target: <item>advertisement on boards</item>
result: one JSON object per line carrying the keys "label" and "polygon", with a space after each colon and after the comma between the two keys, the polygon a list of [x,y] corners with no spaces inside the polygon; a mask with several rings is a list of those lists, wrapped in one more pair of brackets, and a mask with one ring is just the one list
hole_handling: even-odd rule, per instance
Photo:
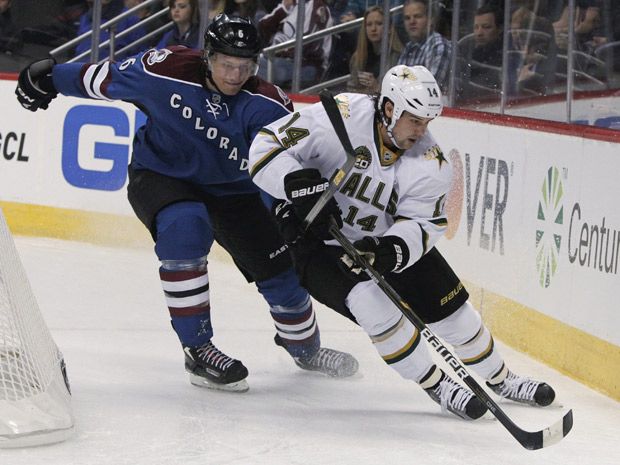
{"label": "advertisement on boards", "polygon": [[39,205],[126,215],[134,215],[126,199],[127,167],[130,160],[133,134],[145,121],[145,116],[132,105],[121,102],[106,102],[64,97],[59,97],[53,101],[48,110],[32,113],[21,108],[13,95],[15,83],[11,81],[0,81],[0,89],[5,109],[0,115],[0,201],[30,203]]}
{"label": "advertisement on boards", "polygon": [[618,175],[620,168],[618,144],[448,118],[444,118],[431,128],[455,168],[454,183],[447,202],[449,222],[448,232],[438,246],[462,278],[615,344],[620,344],[620,329],[613,297],[619,284],[620,210],[614,206],[620,192]]}

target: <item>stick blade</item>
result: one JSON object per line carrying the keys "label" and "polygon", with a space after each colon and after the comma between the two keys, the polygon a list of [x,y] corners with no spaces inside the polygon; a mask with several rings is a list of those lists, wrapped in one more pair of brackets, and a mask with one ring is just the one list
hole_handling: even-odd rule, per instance
{"label": "stick blade", "polygon": [[522,437],[517,438],[523,447],[529,450],[535,450],[547,447],[557,443],[561,440],[571,431],[573,424],[573,417],[572,410],[569,410],[561,419],[543,430],[535,432],[526,432]]}

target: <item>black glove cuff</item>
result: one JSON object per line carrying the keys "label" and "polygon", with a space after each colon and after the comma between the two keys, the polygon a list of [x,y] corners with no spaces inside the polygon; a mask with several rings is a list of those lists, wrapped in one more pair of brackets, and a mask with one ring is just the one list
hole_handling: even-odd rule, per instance
{"label": "black glove cuff", "polygon": [[318,170],[313,168],[307,168],[288,173],[284,178],[284,182],[285,192],[288,199],[295,203],[303,202],[317,195],[320,195],[324,190],[328,188],[329,184],[327,180],[323,178]]}
{"label": "black glove cuff", "polygon": [[392,270],[394,272],[400,272],[406,266],[410,259],[410,255],[408,247],[405,241],[401,237],[395,236],[384,236],[383,240],[389,240],[392,244],[395,254],[396,262]]}
{"label": "black glove cuff", "polygon": [[30,84],[39,91],[45,94],[57,94],[57,91],[54,85],[52,75],[52,70],[56,63],[55,58],[48,58],[33,63],[27,68]]}

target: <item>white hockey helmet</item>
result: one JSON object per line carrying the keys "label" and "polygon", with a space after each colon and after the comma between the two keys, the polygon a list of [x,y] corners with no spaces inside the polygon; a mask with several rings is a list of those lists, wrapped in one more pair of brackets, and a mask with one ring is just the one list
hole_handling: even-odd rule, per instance
{"label": "white hockey helmet", "polygon": [[[420,118],[435,118],[441,114],[443,108],[441,91],[433,75],[426,67],[417,65],[416,66],[396,65],[387,71],[382,81],[381,91],[379,99],[379,108],[384,123],[387,127],[389,135],[404,110]],[[384,116],[385,99],[389,99],[394,105],[393,115],[389,119]]]}

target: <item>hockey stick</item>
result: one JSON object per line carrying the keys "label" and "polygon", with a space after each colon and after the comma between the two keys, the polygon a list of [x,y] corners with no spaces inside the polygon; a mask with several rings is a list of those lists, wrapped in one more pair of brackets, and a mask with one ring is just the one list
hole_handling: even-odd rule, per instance
{"label": "hockey stick", "polygon": [[[325,88],[320,94],[320,99],[330,121],[340,139],[346,154],[346,160],[342,167],[337,171],[331,180],[328,187],[322,194],[301,224],[302,229],[304,232],[327,203],[333,196],[343,180],[349,172],[354,166],[356,161],[356,154],[347,135],[346,129],[336,102],[332,94]],[[343,133],[346,137],[346,139],[341,138]]]}
{"label": "hockey stick", "polygon": [[[491,412],[517,441],[526,449],[534,450],[549,446],[558,442],[570,432],[573,424],[572,410],[568,411],[563,418],[550,426],[539,431],[533,432],[526,431],[517,426],[491,398],[487,392],[479,385],[460,362],[441,342],[403,299],[398,294],[385,279],[367,261],[355,248],[351,242],[345,237],[332,218],[330,229],[331,235],[338,241],[345,251],[364,271],[371,278],[402,313],[421,333],[429,343],[444,359],[462,380],[487,407]],[[308,226],[316,217],[318,213],[333,196],[346,175],[355,164],[356,157],[336,103],[329,92],[323,91],[320,96],[323,105],[347,156],[346,162],[333,179],[328,188],[321,196],[317,203],[304,220],[304,227]]]}
{"label": "hockey stick", "polygon": [[437,337],[390,285],[368,262],[355,248],[351,242],[344,236],[336,224],[332,223],[330,227],[330,232],[348,254],[380,288],[402,313],[420,332],[428,342],[472,391],[487,407],[491,412],[518,442],[527,449],[534,450],[549,446],[558,442],[570,432],[573,424],[572,410],[568,411],[561,420],[542,430],[534,432],[525,431],[516,425],[475,380],[455,356],[441,342]]}

